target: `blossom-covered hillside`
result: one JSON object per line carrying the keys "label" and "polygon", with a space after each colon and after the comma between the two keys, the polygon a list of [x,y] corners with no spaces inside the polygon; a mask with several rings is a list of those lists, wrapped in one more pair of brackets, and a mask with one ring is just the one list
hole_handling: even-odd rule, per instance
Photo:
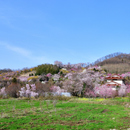
{"label": "blossom-covered hillside", "polygon": [[[54,65],[47,64],[38,66],[34,68],[17,71],[8,72],[4,73],[1,73],[0,78],[0,95],[2,98],[9,97],[35,97],[44,96],[48,93],[55,95],[65,95],[69,94],[69,96],[88,97],[103,97],[105,98],[119,96],[126,96],[130,91],[130,73],[118,74],[119,75],[123,77],[123,82],[124,83],[119,86],[114,86],[117,90],[113,90],[113,86],[108,86],[106,83],[107,82],[106,77],[111,75],[113,74],[107,73],[99,66],[87,66],[83,63],[71,65],[72,64],[64,65],[60,62],[56,61]],[[29,75],[24,75],[27,74]]]}

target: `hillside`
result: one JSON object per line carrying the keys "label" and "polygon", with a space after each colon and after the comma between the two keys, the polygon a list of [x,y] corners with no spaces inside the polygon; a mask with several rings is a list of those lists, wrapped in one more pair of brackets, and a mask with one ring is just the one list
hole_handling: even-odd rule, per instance
{"label": "hillside", "polygon": [[119,53],[118,51],[118,53],[114,53],[103,57],[94,62],[93,65],[96,65],[100,66],[104,69],[109,73],[121,73],[130,72],[130,54]]}

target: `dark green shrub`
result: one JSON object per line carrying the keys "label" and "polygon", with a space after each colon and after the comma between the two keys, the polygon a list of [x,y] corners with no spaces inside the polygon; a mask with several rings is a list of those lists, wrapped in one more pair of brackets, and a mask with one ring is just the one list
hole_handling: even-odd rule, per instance
{"label": "dark green shrub", "polygon": [[33,76],[35,74],[31,73],[30,72],[29,76]]}
{"label": "dark green shrub", "polygon": [[13,83],[17,83],[17,79],[15,78],[13,78],[12,81]]}
{"label": "dark green shrub", "polygon": [[39,80],[40,82],[44,81],[48,81],[50,79],[45,75],[43,75]]}

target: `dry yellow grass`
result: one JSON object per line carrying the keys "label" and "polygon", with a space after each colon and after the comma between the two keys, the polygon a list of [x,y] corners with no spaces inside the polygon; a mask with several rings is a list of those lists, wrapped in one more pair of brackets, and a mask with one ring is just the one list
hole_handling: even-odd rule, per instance
{"label": "dry yellow grass", "polygon": [[103,69],[105,69],[110,73],[121,73],[130,72],[130,65],[126,63],[121,63],[123,64],[107,64],[102,66]]}
{"label": "dry yellow grass", "polygon": [[32,72],[28,72],[20,75],[21,76],[29,76],[29,74],[36,73],[36,71],[30,71]]}

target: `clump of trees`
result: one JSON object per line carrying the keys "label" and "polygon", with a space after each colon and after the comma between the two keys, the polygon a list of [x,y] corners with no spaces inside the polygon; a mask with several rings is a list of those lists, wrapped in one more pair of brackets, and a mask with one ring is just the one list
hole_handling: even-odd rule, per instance
{"label": "clump of trees", "polygon": [[39,65],[36,69],[36,74],[34,75],[39,75],[51,73],[51,74],[55,74],[59,72],[60,68],[56,65],[50,64],[41,64],[43,65]]}

